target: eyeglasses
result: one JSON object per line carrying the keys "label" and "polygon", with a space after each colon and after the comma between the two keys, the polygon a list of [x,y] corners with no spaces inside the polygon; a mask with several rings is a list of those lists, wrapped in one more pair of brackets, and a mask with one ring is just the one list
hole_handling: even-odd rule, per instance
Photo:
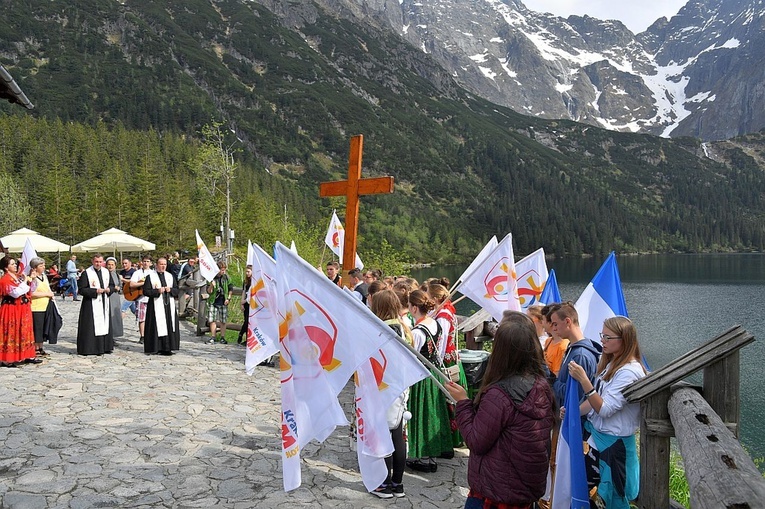
{"label": "eyeglasses", "polygon": [[609,341],[618,339],[622,339],[621,338],[620,336],[612,336],[605,334],[601,333],[599,333],[599,334],[601,341]]}

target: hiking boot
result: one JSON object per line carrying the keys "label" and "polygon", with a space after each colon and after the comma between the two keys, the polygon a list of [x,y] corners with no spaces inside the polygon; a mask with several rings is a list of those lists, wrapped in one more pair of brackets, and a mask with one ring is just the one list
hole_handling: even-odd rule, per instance
{"label": "hiking boot", "polygon": [[394,497],[393,493],[390,486],[384,484],[372,491],[370,493],[382,499],[389,499]]}
{"label": "hiking boot", "polygon": [[219,342],[222,344],[227,344],[227,341],[224,336],[220,337]]}
{"label": "hiking boot", "polygon": [[207,344],[214,345],[216,343],[216,339],[213,337],[210,338],[210,339],[206,341]]}

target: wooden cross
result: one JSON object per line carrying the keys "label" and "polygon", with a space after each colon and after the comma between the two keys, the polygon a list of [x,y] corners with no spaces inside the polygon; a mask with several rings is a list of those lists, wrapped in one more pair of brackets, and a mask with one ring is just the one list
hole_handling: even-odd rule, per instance
{"label": "wooden cross", "polygon": [[343,278],[347,287],[351,284],[347,273],[355,267],[355,257],[357,246],[357,239],[359,204],[359,195],[384,194],[393,193],[394,178],[389,176],[374,178],[361,178],[361,168],[363,145],[363,135],[358,135],[351,138],[348,172],[348,180],[326,182],[320,183],[320,197],[346,196],[345,235],[343,251]]}

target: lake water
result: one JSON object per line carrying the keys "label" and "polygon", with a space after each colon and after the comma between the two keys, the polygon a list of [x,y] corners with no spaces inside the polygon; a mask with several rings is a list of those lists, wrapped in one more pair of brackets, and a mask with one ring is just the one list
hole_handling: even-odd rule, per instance
{"label": "lake water", "polygon": [[[617,257],[628,311],[638,330],[641,348],[652,369],[657,369],[735,325],[740,324],[755,336],[755,342],[741,350],[741,441],[754,458],[765,458],[765,370],[759,365],[765,361],[765,254],[652,255]],[[548,261],[548,268],[555,270],[563,300],[575,301],[597,271],[604,259],[563,259]],[[447,276],[453,282],[465,268],[453,266],[440,267],[436,266],[414,271],[412,276],[420,281],[435,276]],[[478,307],[467,299],[457,304],[459,314],[470,314]],[[702,379],[698,376],[690,381],[698,383]]]}

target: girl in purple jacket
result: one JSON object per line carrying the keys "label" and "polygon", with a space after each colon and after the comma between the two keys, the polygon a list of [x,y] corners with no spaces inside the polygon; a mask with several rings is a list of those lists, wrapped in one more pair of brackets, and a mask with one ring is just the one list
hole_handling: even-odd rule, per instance
{"label": "girl in purple jacket", "polygon": [[459,429],[470,451],[468,467],[468,482],[470,489],[465,508],[529,509],[545,492],[550,453],[551,431],[553,423],[553,395],[545,376],[543,353],[533,323],[528,317],[520,313],[513,313],[512,319],[503,319],[494,336],[493,349],[481,387],[474,400],[469,400],[465,390],[455,383],[448,384],[447,389],[457,401],[456,414]]}

